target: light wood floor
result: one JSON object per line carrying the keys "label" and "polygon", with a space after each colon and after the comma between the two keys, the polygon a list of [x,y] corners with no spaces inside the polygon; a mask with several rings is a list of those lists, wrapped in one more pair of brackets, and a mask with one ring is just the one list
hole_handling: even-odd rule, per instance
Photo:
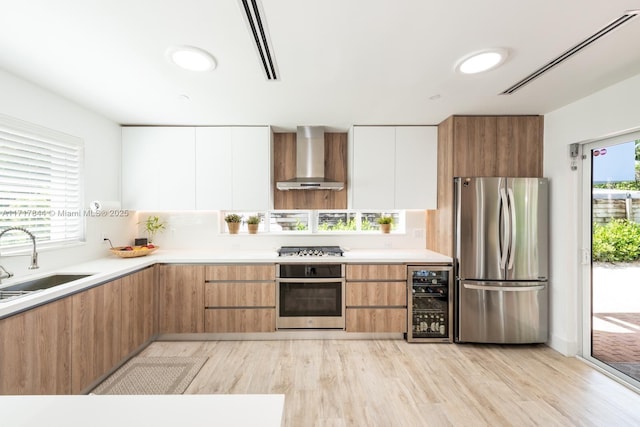
{"label": "light wood floor", "polygon": [[640,426],[640,396],[577,359],[565,357],[545,346],[504,346],[437,344],[410,344],[401,340],[352,341],[348,340],[285,340],[267,341],[154,342],[139,356],[209,356],[208,360],[185,393],[285,393],[285,426],[573,426]]}

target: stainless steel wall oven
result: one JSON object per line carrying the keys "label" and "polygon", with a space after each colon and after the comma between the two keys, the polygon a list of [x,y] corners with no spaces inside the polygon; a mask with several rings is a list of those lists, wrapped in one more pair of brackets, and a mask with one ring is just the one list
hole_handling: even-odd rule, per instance
{"label": "stainless steel wall oven", "polygon": [[276,264],[276,290],[277,294],[276,303],[276,329],[345,329],[345,269],[344,264],[323,263],[291,263],[291,264]]}

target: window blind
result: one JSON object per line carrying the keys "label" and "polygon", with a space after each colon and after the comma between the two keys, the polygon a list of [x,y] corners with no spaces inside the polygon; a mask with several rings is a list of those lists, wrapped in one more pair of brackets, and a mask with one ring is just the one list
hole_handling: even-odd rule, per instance
{"label": "window blind", "polygon": [[[84,238],[84,213],[82,209],[82,182],[83,142],[79,138],[0,115],[0,229],[13,226],[24,227],[36,236],[36,240],[39,244],[78,242]],[[30,239],[25,233],[15,232],[7,232],[0,242],[0,249],[30,243]]]}

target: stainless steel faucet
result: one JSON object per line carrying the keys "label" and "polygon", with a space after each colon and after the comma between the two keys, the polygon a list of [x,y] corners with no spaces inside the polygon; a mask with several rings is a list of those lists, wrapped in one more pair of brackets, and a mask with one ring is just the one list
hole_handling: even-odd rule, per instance
{"label": "stainless steel faucet", "polygon": [[[10,227],[5,229],[0,232],[0,238],[7,232],[16,230],[21,231],[29,235],[32,241],[33,245],[33,249],[31,257],[31,265],[27,268],[32,269],[38,269],[39,267],[37,263],[38,254],[36,248],[36,239],[34,235],[25,228],[21,227]],[[0,281],[5,278],[9,278],[13,276],[13,273],[7,271],[4,267],[0,266]]]}

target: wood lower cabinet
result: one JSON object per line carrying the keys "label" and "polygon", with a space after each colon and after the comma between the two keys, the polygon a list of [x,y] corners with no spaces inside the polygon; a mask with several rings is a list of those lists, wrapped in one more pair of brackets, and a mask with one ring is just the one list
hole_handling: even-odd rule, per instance
{"label": "wood lower cabinet", "polygon": [[207,308],[205,314],[205,331],[213,333],[242,332],[275,332],[275,308],[252,308]]}
{"label": "wood lower cabinet", "polygon": [[120,279],[90,289],[72,296],[72,367],[71,371],[72,393],[76,394],[80,393],[112,368],[117,365],[124,356],[120,346],[122,323],[122,280]]}
{"label": "wood lower cabinet", "polygon": [[406,283],[407,271],[406,265],[400,264],[347,264],[346,269],[346,332],[407,332],[407,287]]}
{"label": "wood lower cabinet", "polygon": [[346,303],[347,307],[360,306],[407,306],[406,282],[383,282],[352,282],[348,283],[346,291]]}
{"label": "wood lower cabinet", "polygon": [[275,280],[275,266],[272,264],[238,264],[236,265],[210,265],[206,266],[205,275],[205,280],[208,281],[271,281]]}
{"label": "wood lower cabinet", "polygon": [[346,264],[346,280],[349,281],[406,281],[407,277],[407,270],[406,265],[402,264]]}
{"label": "wood lower cabinet", "polygon": [[403,333],[407,332],[407,308],[362,308],[351,308],[346,310],[346,328],[347,332],[396,332]]}
{"label": "wood lower cabinet", "polygon": [[204,300],[205,314],[205,332],[275,332],[275,268],[274,264],[256,265],[245,265],[223,265],[207,266],[205,274],[206,279]]}
{"label": "wood lower cabinet", "polygon": [[0,395],[10,395],[71,394],[70,376],[71,372],[71,298],[65,298],[7,318],[0,321],[0,347],[2,354],[0,358]]}
{"label": "wood lower cabinet", "polygon": [[199,333],[204,332],[204,276],[205,266],[197,265],[163,264],[158,266],[158,324],[159,333]]}
{"label": "wood lower cabinet", "polygon": [[0,394],[76,394],[85,392],[133,352],[151,339],[155,333],[154,277],[153,268],[148,268],[139,272],[97,286],[51,303],[0,320],[0,348],[2,352],[0,359]]}
{"label": "wood lower cabinet", "polygon": [[275,307],[275,282],[209,282],[205,284],[205,307]]}
{"label": "wood lower cabinet", "polygon": [[139,349],[155,335],[154,269],[151,267],[71,296],[72,310],[71,392],[75,394],[85,392],[126,358]]}
{"label": "wood lower cabinet", "polygon": [[136,351],[142,346],[146,344],[156,333],[155,323],[155,313],[154,306],[155,302],[154,287],[154,267],[151,267],[124,277],[120,279],[122,283],[122,302],[121,355],[124,357]]}

